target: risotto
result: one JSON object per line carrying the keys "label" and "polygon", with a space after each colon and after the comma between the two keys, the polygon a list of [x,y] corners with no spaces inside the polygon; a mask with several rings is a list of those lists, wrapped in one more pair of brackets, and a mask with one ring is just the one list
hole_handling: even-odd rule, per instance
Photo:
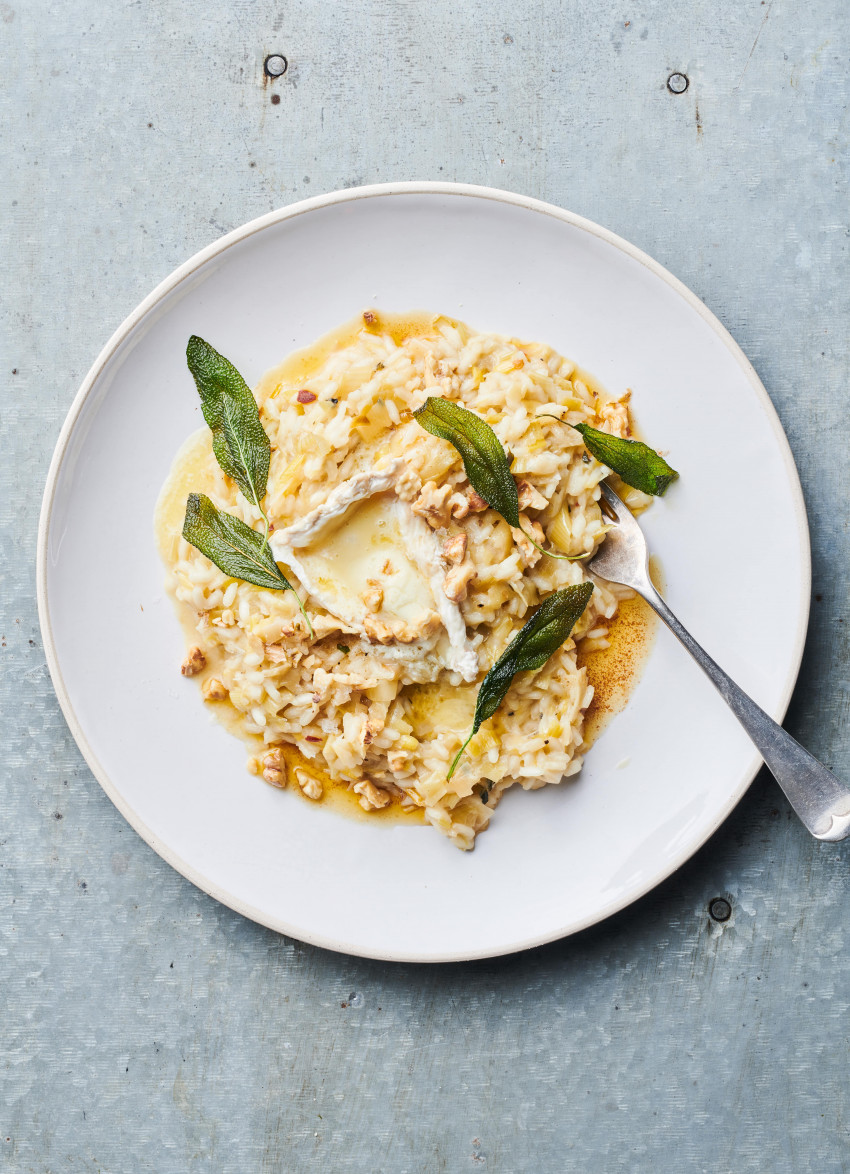
{"label": "risotto", "polygon": [[[587,453],[580,434],[545,414],[629,437],[628,395],[605,401],[572,362],[543,344],[477,331],[440,315],[405,319],[369,313],[265,375],[253,391],[272,450],[265,501],[273,556],[303,601],[312,633],[292,591],[268,590],[228,576],[180,535],[187,491],[205,493],[217,508],[262,531],[262,515],[218,465],[207,429],[190,439],[179,454],[158,505],[157,530],[170,593],[189,632],[190,647],[182,672],[198,678],[208,706],[250,745],[249,770],[274,786],[291,787],[318,802],[334,787],[345,789],[366,813],[415,812],[467,850],[488,823],[504,791],[516,783],[527,791],[560,782],[579,772],[586,747],[584,722],[594,694],[583,662],[588,652],[605,648],[618,604],[633,593],[592,577],[580,557],[592,554],[606,531],[598,484],[610,471]],[[497,713],[481,725],[449,779],[449,768],[470,728],[480,682],[539,604],[556,590],[591,580],[595,588],[571,635],[538,671],[518,673]],[[411,414],[433,395],[468,408],[488,423],[509,455],[518,493],[521,528],[513,528],[470,486],[457,448],[424,430]],[[546,557],[528,538],[565,554],[575,561]],[[636,489],[623,492],[633,508],[651,500]]]}

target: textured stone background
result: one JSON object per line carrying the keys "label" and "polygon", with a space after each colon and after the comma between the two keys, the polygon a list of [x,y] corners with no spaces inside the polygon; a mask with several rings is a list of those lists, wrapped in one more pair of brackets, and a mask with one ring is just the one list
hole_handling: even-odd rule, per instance
{"label": "textured stone background", "polygon": [[[850,265],[847,108],[850,13],[844,0],[529,0],[300,0],[15,0],[0,5],[3,52],[3,334],[0,487],[0,739],[3,783],[0,846],[0,1169],[27,1172],[466,1171],[826,1173],[850,1170],[848,1087],[850,976],[845,927],[850,849],[811,841],[769,779],[761,775],[736,813],[689,865],[635,907],[579,937],[503,961],[424,968],[347,959],[280,938],[215,904],[172,871],[127,827],[89,774],[61,719],[45,668],[34,604],[34,547],[41,488],[56,434],[79,381],[108,335],[155,283],[195,250],[249,218],[304,196],[371,181],[430,177],[484,183],[540,196],[607,225],[658,258],[704,298],[750,355],[780,411],[801,471],[813,531],[815,600],[806,661],[787,724],[817,754],[848,777],[850,662],[847,570]],[[261,63],[274,50],[290,60],[285,77],[265,83]],[[722,928],[707,916],[707,901],[723,894],[734,914]],[[665,88],[675,69],[691,80],[681,96]]]}

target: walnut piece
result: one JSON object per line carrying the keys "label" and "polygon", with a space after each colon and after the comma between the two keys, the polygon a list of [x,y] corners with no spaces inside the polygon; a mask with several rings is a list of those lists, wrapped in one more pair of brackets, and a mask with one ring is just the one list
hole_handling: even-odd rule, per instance
{"label": "walnut piece", "polygon": [[418,640],[427,638],[439,629],[441,625],[441,621],[437,612],[431,609],[427,609],[422,612],[412,621],[408,622],[403,621],[395,624],[394,636],[401,643],[412,643]]}
{"label": "walnut piece", "polygon": [[446,597],[451,601],[457,603],[465,600],[469,583],[475,578],[476,574],[475,566],[468,559],[466,562],[449,570],[445,578],[443,588]]}
{"label": "walnut piece", "polygon": [[433,530],[445,526],[449,520],[450,512],[449,499],[453,493],[449,485],[438,486],[434,481],[428,481],[422,488],[412,507],[413,512],[424,519]]}
{"label": "walnut piece", "polygon": [[598,415],[600,421],[607,426],[605,430],[620,438],[629,438],[631,431],[628,404],[631,392],[627,392],[620,400],[606,403],[599,408]]}
{"label": "walnut piece", "polygon": [[442,548],[442,557],[449,563],[453,565],[460,565],[463,561],[466,555],[468,537],[465,532],[461,532],[446,539]]}
{"label": "walnut piece", "polygon": [[295,775],[298,785],[305,796],[313,801],[317,801],[322,798],[323,790],[322,783],[317,778],[301,768],[295,768]]}
{"label": "walnut piece", "polygon": [[403,749],[394,747],[388,751],[387,758],[387,764],[390,771],[394,775],[403,773],[409,768],[411,757],[409,752]]}
{"label": "walnut piece", "polygon": [[399,474],[396,481],[396,492],[400,500],[411,502],[416,498],[420,491],[422,486],[421,480],[417,474],[406,465]]}
{"label": "walnut piece", "polygon": [[228,691],[223,684],[218,678],[210,678],[203,684],[202,691],[205,699],[209,701],[221,701],[226,699],[228,695]]}
{"label": "walnut piece", "polygon": [[489,508],[488,504],[484,498],[473,489],[467,496],[467,502],[469,513],[479,513]]}
{"label": "walnut piece", "polygon": [[346,625],[338,619],[328,615],[317,614],[312,617],[312,622],[316,638],[318,640],[332,632],[337,632],[345,634],[353,634],[358,630]]}
{"label": "walnut piece", "polygon": [[523,556],[527,567],[534,567],[543,556],[529,539],[528,534],[532,535],[539,545],[545,541],[545,534],[541,525],[537,522],[530,519],[528,515],[523,513],[519,515],[521,525],[521,529],[511,527],[513,537]]}
{"label": "walnut piece", "polygon": [[380,611],[383,603],[383,588],[378,580],[369,578],[367,581],[367,588],[360,594],[360,598],[363,602],[368,611],[374,614]]}
{"label": "walnut piece", "polygon": [[190,677],[196,675],[203,670],[206,664],[206,657],[203,651],[199,647],[195,646],[190,649],[185,660],[181,666],[181,673],[185,676]]}
{"label": "walnut piece", "polygon": [[465,518],[470,511],[469,500],[465,495],[455,491],[448,485],[438,486],[434,481],[429,481],[423,487],[412,507],[414,513],[424,518],[432,529],[444,528],[452,518],[459,520]]}
{"label": "walnut piece", "polygon": [[376,714],[374,717],[370,715],[363,722],[357,737],[357,741],[360,751],[365,755],[368,746],[373,742],[374,738],[380,734],[384,728],[385,724],[384,720]]}
{"label": "walnut piece", "polygon": [[282,749],[276,748],[268,752],[262,759],[262,776],[267,783],[279,789],[284,789],[287,783],[286,764]]}
{"label": "walnut piece", "polygon": [[548,504],[547,500],[526,480],[520,480],[517,485],[519,504],[520,509],[527,509],[529,508],[539,510],[544,509]]}
{"label": "walnut piece", "polygon": [[395,634],[392,628],[388,624],[381,620],[373,619],[372,616],[366,616],[363,621],[363,629],[370,643],[388,644],[395,638]]}
{"label": "walnut piece", "polygon": [[395,640],[401,643],[411,643],[429,636],[439,628],[441,623],[439,615],[431,609],[427,609],[411,621],[395,620],[388,623],[381,619],[365,616],[363,623],[363,630],[371,643],[387,644]]}
{"label": "walnut piece", "polygon": [[371,782],[365,780],[355,784],[353,789],[359,796],[360,806],[367,811],[378,810],[388,805],[391,797],[388,793],[374,786]]}

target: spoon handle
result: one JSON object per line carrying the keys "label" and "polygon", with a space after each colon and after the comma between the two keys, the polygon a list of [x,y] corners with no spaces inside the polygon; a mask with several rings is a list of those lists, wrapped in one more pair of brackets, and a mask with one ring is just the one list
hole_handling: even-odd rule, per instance
{"label": "spoon handle", "polygon": [[850,835],[850,790],[761,709],[720,667],[704,650],[685,628],[649,583],[639,589],[641,595],[677,637],[708,676],[747,732],[803,823],[816,838],[826,841],[838,841]]}

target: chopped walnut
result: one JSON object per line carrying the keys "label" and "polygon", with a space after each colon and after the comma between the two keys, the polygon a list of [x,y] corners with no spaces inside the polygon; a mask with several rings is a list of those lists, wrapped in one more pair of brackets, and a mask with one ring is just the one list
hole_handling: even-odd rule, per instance
{"label": "chopped walnut", "polygon": [[539,510],[544,509],[548,504],[547,500],[526,480],[520,480],[517,485],[519,502],[519,507],[524,510],[529,508]]}
{"label": "chopped walnut", "polygon": [[511,527],[513,537],[523,556],[527,567],[534,567],[543,556],[529,539],[529,533],[541,545],[545,539],[545,534],[541,525],[537,521],[533,522],[525,513],[519,515],[522,529]]}
{"label": "chopped walnut", "polygon": [[388,751],[387,758],[388,769],[394,774],[402,774],[409,766],[411,757],[409,752],[403,749],[397,748],[393,748]]}
{"label": "chopped walnut", "polygon": [[450,515],[449,499],[453,493],[449,485],[438,486],[434,481],[429,481],[423,487],[412,507],[414,513],[424,518],[432,529],[437,529],[446,525]]}
{"label": "chopped walnut", "polygon": [[396,620],[388,623],[381,619],[365,616],[363,623],[363,630],[371,643],[387,644],[395,640],[401,643],[411,643],[430,635],[440,627],[441,621],[439,615],[431,609],[427,609],[411,621]]}
{"label": "chopped walnut", "polygon": [[605,430],[621,438],[629,438],[631,431],[628,403],[631,393],[627,392],[619,401],[611,401],[600,406],[598,413],[599,420],[606,426]]}
{"label": "chopped walnut", "polygon": [[385,719],[386,715],[386,707],[374,704],[367,719],[367,726],[372,736],[376,736],[384,730],[386,723]]}
{"label": "chopped walnut", "polygon": [[281,644],[264,644],[264,650],[265,656],[268,661],[272,663],[285,663],[289,660],[289,655],[286,649]]}
{"label": "chopped walnut", "polygon": [[450,512],[451,517],[456,520],[461,520],[467,517],[470,511],[469,500],[464,494],[455,491],[449,500]]}
{"label": "chopped walnut", "polygon": [[317,614],[312,617],[312,622],[316,638],[318,640],[332,632],[352,634],[359,630],[346,625],[338,619],[328,615]]}
{"label": "chopped walnut", "polygon": [[432,529],[445,528],[452,517],[458,520],[466,517],[470,510],[469,501],[463,494],[452,490],[451,486],[447,485],[438,486],[435,482],[429,481],[423,487],[412,507],[414,513],[424,518]]}
{"label": "chopped walnut", "polygon": [[460,565],[463,561],[466,555],[467,545],[467,534],[463,531],[448,538],[444,543],[442,549],[442,557],[449,563],[453,565]]}
{"label": "chopped walnut", "polygon": [[467,496],[468,509],[470,513],[479,513],[489,508],[488,504],[484,498],[473,489]]}
{"label": "chopped walnut", "polygon": [[286,764],[283,752],[280,748],[274,748],[262,757],[262,775],[265,781],[275,787],[282,789],[286,788],[287,779]]}
{"label": "chopped walnut", "polygon": [[373,310],[367,310],[362,315],[364,323],[368,326],[375,326],[378,322],[378,316]]}
{"label": "chopped walnut", "polygon": [[202,688],[204,698],[209,701],[221,701],[226,699],[228,695],[228,691],[220,680],[216,678],[209,678],[204,684]]}
{"label": "chopped walnut", "polygon": [[446,597],[451,601],[457,603],[465,600],[469,583],[476,577],[476,570],[471,561],[467,560],[466,562],[449,570],[445,578],[443,588]]}
{"label": "chopped walnut", "polygon": [[368,586],[360,595],[360,599],[362,600],[368,611],[374,614],[380,611],[383,603],[383,588],[379,581],[375,579],[367,579]]}
{"label": "chopped walnut", "polygon": [[380,620],[373,619],[372,616],[367,615],[364,619],[363,624],[363,629],[370,643],[388,644],[395,638],[395,634],[392,628],[386,623]]}
{"label": "chopped walnut", "polygon": [[206,664],[206,657],[203,651],[199,647],[195,646],[190,649],[186,659],[181,666],[181,673],[185,676],[190,677],[195,675],[202,671]]}
{"label": "chopped walnut", "polygon": [[415,472],[408,467],[404,467],[396,479],[396,493],[401,500],[408,501],[412,501],[416,498],[420,491],[422,486],[421,480]]}
{"label": "chopped walnut", "polygon": [[426,609],[412,621],[398,623],[395,628],[394,637],[401,643],[412,643],[417,640],[427,638],[439,629],[442,622],[437,612],[431,609]]}
{"label": "chopped walnut", "polygon": [[354,790],[359,796],[359,802],[362,808],[367,811],[380,809],[388,805],[391,797],[388,793],[376,787],[367,779],[354,785]]}
{"label": "chopped walnut", "polygon": [[362,724],[357,740],[360,750],[365,754],[367,748],[384,727],[383,720],[368,718]]}
{"label": "chopped walnut", "polygon": [[301,768],[296,767],[295,772],[296,780],[301,790],[306,797],[312,800],[316,801],[322,798],[323,790],[322,783],[317,778]]}

